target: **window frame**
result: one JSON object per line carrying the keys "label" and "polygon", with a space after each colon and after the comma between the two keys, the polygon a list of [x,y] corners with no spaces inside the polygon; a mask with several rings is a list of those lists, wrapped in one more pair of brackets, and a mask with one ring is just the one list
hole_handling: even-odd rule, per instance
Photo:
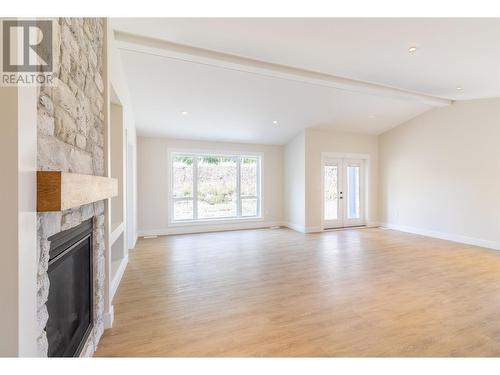
{"label": "window frame", "polygon": [[[202,150],[186,149],[168,149],[167,166],[168,195],[167,199],[168,211],[168,226],[196,225],[200,224],[242,221],[259,221],[263,220],[262,210],[263,204],[262,182],[264,153],[260,152],[228,151]],[[236,216],[198,219],[198,164],[197,157],[203,156],[224,157],[236,158],[236,191],[237,195],[236,210]],[[193,157],[193,197],[173,197],[173,187],[174,183],[173,176],[173,158],[178,155]],[[245,157],[257,157],[257,177],[256,196],[241,196],[241,158]],[[193,219],[174,220],[174,202],[179,201],[193,201]],[[242,216],[242,201],[245,199],[257,199],[257,215],[253,216]]]}

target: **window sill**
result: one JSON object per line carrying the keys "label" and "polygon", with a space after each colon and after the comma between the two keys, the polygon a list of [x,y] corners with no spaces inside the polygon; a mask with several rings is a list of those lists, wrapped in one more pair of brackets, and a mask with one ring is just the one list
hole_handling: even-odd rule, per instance
{"label": "window sill", "polygon": [[213,219],[191,220],[170,222],[168,225],[170,227],[193,226],[214,225],[227,224],[231,224],[245,222],[257,222],[264,221],[264,218],[260,216],[260,217],[236,218],[227,218]]}

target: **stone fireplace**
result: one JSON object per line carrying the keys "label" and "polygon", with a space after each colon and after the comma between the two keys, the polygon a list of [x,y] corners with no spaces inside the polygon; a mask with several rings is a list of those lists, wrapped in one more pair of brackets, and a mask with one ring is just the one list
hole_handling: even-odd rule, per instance
{"label": "stone fireplace", "polygon": [[[40,87],[37,115],[37,128],[38,134],[37,169],[43,171],[59,171],[104,176],[104,139],[105,125],[104,108],[103,57],[104,23],[103,19],[93,18],[62,18],[55,20],[54,37],[54,57],[55,85]],[[61,212],[38,213],[37,231],[39,260],[37,279],[38,287],[37,306],[38,332],[38,354],[46,357],[49,353],[49,342],[47,338],[47,322],[49,318],[47,303],[50,293],[49,268],[52,242],[58,233],[75,228],[87,221],[91,223],[92,295],[92,326],[86,337],[80,352],[80,356],[92,356],[103,332],[105,266],[104,217],[105,207],[104,200]]]}

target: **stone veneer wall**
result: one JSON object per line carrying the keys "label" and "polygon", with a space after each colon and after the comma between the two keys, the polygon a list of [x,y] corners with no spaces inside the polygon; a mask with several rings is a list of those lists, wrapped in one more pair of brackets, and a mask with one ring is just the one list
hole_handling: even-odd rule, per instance
{"label": "stone veneer wall", "polygon": [[[63,18],[55,20],[54,41],[54,69],[57,80],[52,87],[41,87],[39,95],[37,128],[38,132],[38,170],[58,170],[85,174],[104,175],[104,85],[102,76],[103,66],[104,20],[96,18]],[[40,213],[38,215],[38,323],[39,330],[38,345],[40,356],[47,356],[48,343],[45,329],[48,317],[46,305],[49,289],[49,281],[47,273],[50,244],[47,238],[56,233],[73,227],[92,217],[94,225],[94,328],[81,355],[89,357],[93,354],[103,332],[105,263],[104,222],[104,201],[94,203],[62,212]]]}

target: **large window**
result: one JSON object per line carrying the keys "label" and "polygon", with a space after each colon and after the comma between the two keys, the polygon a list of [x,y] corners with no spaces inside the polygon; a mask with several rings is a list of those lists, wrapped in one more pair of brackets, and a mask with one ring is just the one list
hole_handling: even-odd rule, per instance
{"label": "large window", "polygon": [[172,209],[171,216],[173,222],[200,220],[242,218],[260,217],[260,156],[252,155],[220,155],[189,153],[176,153],[171,153],[171,176],[172,184],[171,205]]}

